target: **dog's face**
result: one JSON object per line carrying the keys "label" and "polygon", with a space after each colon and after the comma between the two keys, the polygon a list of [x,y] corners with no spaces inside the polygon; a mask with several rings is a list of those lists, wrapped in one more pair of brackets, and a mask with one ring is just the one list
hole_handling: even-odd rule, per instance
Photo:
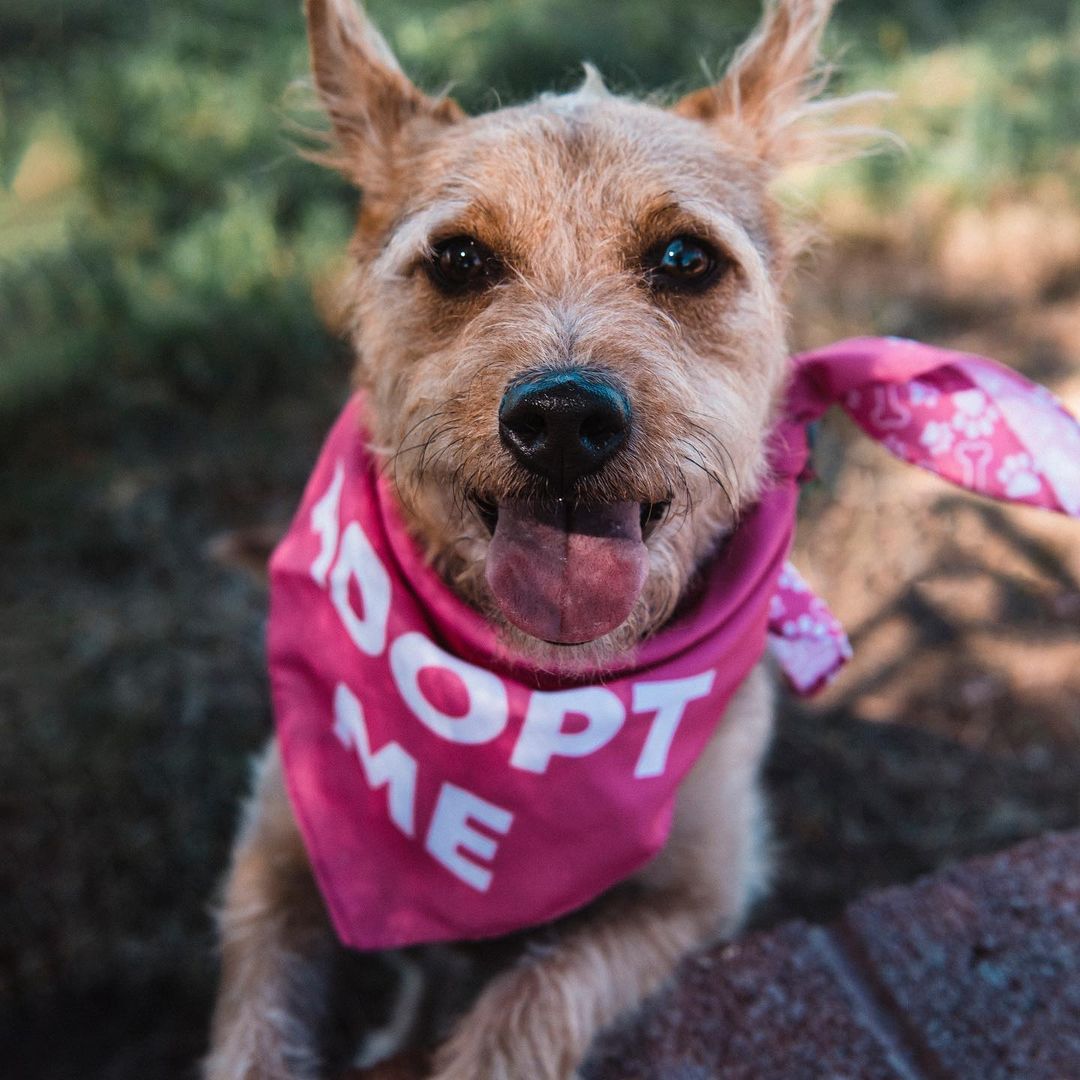
{"label": "dog's face", "polygon": [[429,100],[404,79],[384,44],[348,0],[307,0],[313,68],[337,135],[333,161],[364,190],[347,297],[372,437],[397,490],[407,522],[451,585],[503,628],[513,645],[560,667],[595,663],[661,626],[768,476],[767,439],[787,368],[781,293],[792,254],[767,188],[792,146],[828,5],[800,0],[776,6],[721,83],[665,109],[609,95],[593,72],[579,91],[470,119],[448,100]]}

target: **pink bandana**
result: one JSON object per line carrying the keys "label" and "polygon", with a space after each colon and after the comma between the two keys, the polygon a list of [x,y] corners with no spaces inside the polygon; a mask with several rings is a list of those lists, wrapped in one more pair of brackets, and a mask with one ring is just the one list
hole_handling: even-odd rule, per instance
{"label": "pink bandana", "polygon": [[427,567],[397,514],[391,492],[364,443],[361,398],[351,400],[329,435],[290,530],[272,557],[269,659],[279,743],[291,799],[323,895],[341,941],[358,949],[502,935],[576,909],[649,861],[669,835],[677,787],[707,743],[729,700],[768,646],[798,692],[810,693],[828,681],[851,654],[843,629],[786,560],[794,527],[798,483],[807,461],[806,426],[835,402],[896,455],[976,492],[1080,516],[1080,426],[1047,391],[989,360],[897,339],[858,339],[796,357],[787,410],[774,438],[774,484],[742,521],[713,564],[696,606],[596,680],[555,677],[506,652],[489,626]]}

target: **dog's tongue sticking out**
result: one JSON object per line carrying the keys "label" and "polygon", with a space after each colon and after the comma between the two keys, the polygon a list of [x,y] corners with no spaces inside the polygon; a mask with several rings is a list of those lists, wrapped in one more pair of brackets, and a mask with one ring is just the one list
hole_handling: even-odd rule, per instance
{"label": "dog's tongue sticking out", "polygon": [[572,507],[562,499],[553,508],[513,500],[501,504],[486,564],[486,580],[505,619],[533,637],[554,643],[574,644],[592,641],[616,628],[627,618],[644,585],[648,567],[648,551],[642,540],[639,503],[622,502],[595,508]]}

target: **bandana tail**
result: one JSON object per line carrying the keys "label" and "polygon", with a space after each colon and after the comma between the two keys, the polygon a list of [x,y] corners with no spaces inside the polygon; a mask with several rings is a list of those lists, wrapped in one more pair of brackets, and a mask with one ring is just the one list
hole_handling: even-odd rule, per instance
{"label": "bandana tail", "polygon": [[844,394],[839,403],[862,429],[900,459],[930,471],[967,490],[1002,501],[1028,505],[1080,518],[1080,424],[1051,392],[998,363],[982,357],[934,349],[943,361],[916,377],[902,382],[870,381]]}
{"label": "bandana tail", "polygon": [[780,667],[793,691],[802,696],[811,696],[832,681],[852,655],[852,648],[843,627],[822,598],[814,593],[794,566],[789,561],[784,566],[770,604],[767,642],[769,651]]}
{"label": "bandana tail", "polygon": [[[865,432],[901,460],[922,467],[969,491],[1002,501],[1028,505],[1080,518],[1080,424],[1048,389],[987,358],[894,338],[868,338],[842,342],[796,359],[797,371],[794,412],[805,423],[836,401]],[[797,694],[811,695],[831,681],[853,652],[841,625],[820,598],[814,595],[790,563],[782,573],[770,610],[769,647]]]}

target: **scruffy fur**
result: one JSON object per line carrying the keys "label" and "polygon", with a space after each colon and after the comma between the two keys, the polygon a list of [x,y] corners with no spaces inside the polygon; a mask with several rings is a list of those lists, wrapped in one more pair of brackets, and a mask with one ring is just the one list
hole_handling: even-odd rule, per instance
{"label": "scruffy fur", "polygon": [[[496,623],[513,645],[557,669],[591,669],[661,627],[694,590],[695,577],[768,478],[767,436],[784,386],[787,356],[783,294],[796,247],[769,190],[780,168],[835,144],[818,123],[835,105],[814,100],[821,83],[817,49],[832,0],[772,0],[761,25],[719,82],[664,108],[609,94],[592,70],[578,91],[472,118],[447,99],[429,99],[411,84],[352,0],[306,0],[314,80],[332,124],[332,143],[322,158],[363,189],[347,287],[348,320],[375,449],[393,480],[406,520],[447,582]],[[433,1075],[441,1080],[563,1080],[574,1075],[596,1033],[660,986],[683,954],[737,928],[764,875],[757,775],[772,721],[769,682],[757,669],[733,699],[710,745],[681,789],[672,836],[655,862],[557,931],[554,947],[532,951],[489,983],[436,1054]],[[599,641],[580,646],[550,646],[502,623],[483,576],[489,535],[474,502],[528,494],[530,479],[500,443],[496,415],[507,384],[523,373],[572,365],[604,370],[625,385],[636,420],[630,444],[577,490],[586,502],[670,502],[670,510],[648,537],[651,569],[630,618]],[[317,1034],[327,1012],[338,952],[283,789],[277,755],[270,747],[233,857],[221,919],[223,973],[205,1077],[209,1080],[300,1080],[322,1074]],[[642,254],[673,236],[703,236],[731,261],[719,284],[699,295],[655,293],[643,281]],[[438,240],[465,233],[500,255],[507,275],[481,295],[446,297],[423,270]]]}

